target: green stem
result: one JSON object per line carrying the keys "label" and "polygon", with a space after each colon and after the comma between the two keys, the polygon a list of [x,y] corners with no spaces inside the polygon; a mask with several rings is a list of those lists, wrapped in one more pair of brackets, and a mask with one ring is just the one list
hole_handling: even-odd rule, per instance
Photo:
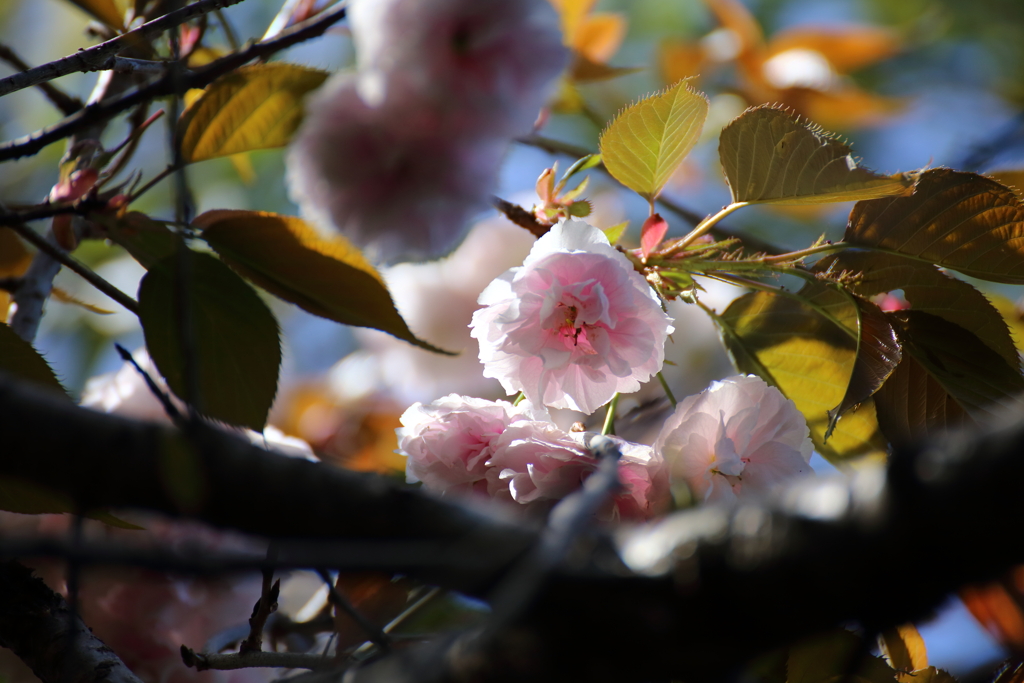
{"label": "green stem", "polygon": [[667,397],[673,408],[677,407],[677,401],[667,382],[664,377],[662,372],[657,372],[657,377]]}
{"label": "green stem", "polygon": [[608,404],[605,418],[601,433],[603,435],[614,434],[614,423],[617,407],[620,395],[617,391]]}
{"label": "green stem", "polygon": [[513,406],[517,406],[526,398],[524,392],[520,392],[514,400],[513,402]]}
{"label": "green stem", "polygon": [[843,242],[824,244],[802,250],[771,256],[766,256],[753,261],[765,264],[783,263],[789,261],[797,261],[812,255],[837,251],[841,251],[854,245]]}
{"label": "green stem", "polygon": [[704,219],[688,234],[687,234],[679,244],[679,248],[684,248],[703,235],[710,231],[718,222],[738,209],[748,205],[748,202],[736,202],[728,205],[715,214]]}

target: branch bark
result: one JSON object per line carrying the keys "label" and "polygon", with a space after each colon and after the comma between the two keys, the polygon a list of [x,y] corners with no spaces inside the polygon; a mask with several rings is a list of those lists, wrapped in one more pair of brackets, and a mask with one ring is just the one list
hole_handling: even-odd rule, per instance
{"label": "branch bark", "polygon": [[32,576],[31,570],[15,562],[2,562],[0,566],[0,645],[14,651],[44,683],[142,683],[107,646],[92,634],[90,630],[68,607],[63,598],[52,591],[39,579]]}

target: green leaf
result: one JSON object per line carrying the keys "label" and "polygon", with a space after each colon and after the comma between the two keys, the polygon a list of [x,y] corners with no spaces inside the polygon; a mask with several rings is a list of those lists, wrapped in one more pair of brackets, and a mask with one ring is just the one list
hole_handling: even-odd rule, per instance
{"label": "green leaf", "polygon": [[905,624],[898,627],[891,627],[883,630],[879,637],[879,643],[883,654],[893,669],[906,672],[915,672],[928,667],[927,651],[925,642],[916,628],[913,624]]}
{"label": "green leaf", "polygon": [[183,292],[189,296],[187,309],[191,314],[191,347],[197,367],[194,372],[197,382],[196,408],[211,418],[261,431],[276,393],[281,353],[277,322],[266,305],[253,290],[229,268],[210,255],[189,252],[185,281],[179,276],[178,255],[172,255],[156,263],[143,278],[139,288],[139,315],[150,355],[171,389],[180,397],[187,399],[184,343],[179,298]]}
{"label": "green leaf", "polygon": [[842,401],[838,406],[829,412],[829,424],[824,437],[828,439],[842,415],[872,396],[890,376],[902,358],[902,349],[891,323],[885,314],[873,303],[863,300],[857,300],[860,333],[856,359],[848,386]]}
{"label": "green leaf", "polygon": [[0,322],[0,372],[6,372],[18,379],[26,380],[36,385],[68,398],[66,391],[47,362],[31,344],[20,337],[6,324]]}
{"label": "green leaf", "polygon": [[1024,206],[1012,190],[989,178],[975,174],[936,168],[923,173],[911,193],[897,197],[858,202],[852,211],[844,239],[851,244],[902,255],[956,270],[980,279],[1024,285]]}
{"label": "green leaf", "polygon": [[904,175],[884,176],[858,166],[847,145],[813,124],[802,122],[797,116],[771,105],[764,105],[747,110],[722,130],[719,147],[720,160],[735,203],[816,204],[883,197],[901,193],[912,182]]}
{"label": "green leaf", "polygon": [[984,343],[999,354],[1013,367],[1019,367],[1018,354],[1004,319],[984,294],[968,283],[945,274],[934,265],[891,254],[857,250],[846,250],[835,255],[824,258],[815,265],[815,271],[830,273],[837,276],[845,271],[855,275],[844,280],[849,288],[857,294],[866,298],[896,290],[902,290],[907,301],[913,308],[942,318],[972,332]]}
{"label": "green leaf", "polygon": [[628,220],[616,224],[603,230],[603,232],[611,244],[615,246],[627,229],[629,224]]}
{"label": "green leaf", "polygon": [[122,29],[124,26],[124,13],[113,0],[68,0],[91,16],[113,29]]}
{"label": "green leaf", "polygon": [[183,114],[179,125],[182,158],[188,163],[255,150],[287,145],[303,118],[303,100],[308,93],[323,84],[329,74],[323,71],[282,63],[272,63],[242,68],[216,80]]}
{"label": "green leaf", "polygon": [[982,419],[997,418],[1007,406],[1020,410],[1024,403],[1019,394],[1024,391],[1024,376],[969,331],[944,319],[921,311],[907,310],[890,314],[904,348],[904,360],[876,396],[880,425],[893,443],[907,443]]}
{"label": "green leaf", "polygon": [[815,447],[824,456],[836,463],[867,455],[878,457],[884,454],[887,444],[878,428],[873,401],[869,399],[843,417],[826,443],[825,434],[829,424],[829,411],[842,402],[850,381],[857,355],[858,312],[852,298],[822,285],[810,284],[799,293],[802,301],[780,293],[758,292],[745,295],[734,301],[719,319],[725,344],[740,371],[759,375],[793,401],[806,418]]}
{"label": "green leaf", "polygon": [[896,683],[896,672],[882,659],[870,654],[870,649],[860,636],[844,629],[837,630],[811,637],[791,648],[787,665],[787,683],[831,683],[847,680],[851,683]]}
{"label": "green leaf", "polygon": [[269,292],[314,314],[340,323],[377,329],[431,351],[449,354],[414,336],[399,314],[380,275],[351,243],[339,236],[328,240],[321,237],[301,219],[277,214],[247,211],[217,210],[203,213],[192,222],[210,246],[237,272]]}
{"label": "green leaf", "polygon": [[708,100],[703,94],[692,90],[684,79],[660,93],[642,100],[624,109],[601,134],[599,145],[602,160],[609,173],[624,185],[651,201],[658,195],[672,174],[698,140],[708,111]]}
{"label": "green leaf", "polygon": [[106,230],[107,237],[128,251],[131,256],[148,270],[157,262],[175,252],[179,236],[167,228],[163,222],[157,221],[140,212],[133,211],[119,217],[100,214],[90,214],[90,219],[100,223]]}

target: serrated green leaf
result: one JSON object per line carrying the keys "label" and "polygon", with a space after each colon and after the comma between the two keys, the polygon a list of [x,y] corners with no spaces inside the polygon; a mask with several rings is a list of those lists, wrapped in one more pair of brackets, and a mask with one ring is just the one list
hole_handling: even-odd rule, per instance
{"label": "serrated green leaf", "polygon": [[168,229],[164,223],[152,219],[143,213],[133,211],[119,217],[97,214],[90,214],[90,218],[103,226],[109,239],[122,247],[141,265],[147,269],[151,268],[155,263],[175,252],[180,237]]}
{"label": "serrated green leaf", "polygon": [[882,311],[873,303],[863,300],[857,300],[860,335],[858,343],[856,360],[846,392],[841,403],[835,408],[829,411],[829,424],[825,434],[826,440],[830,437],[840,417],[872,396],[890,376],[902,358],[902,349],[892,324]]}
{"label": "serrated green leaf", "polygon": [[858,314],[852,298],[820,285],[810,284],[799,293],[803,301],[772,292],[756,292],[745,295],[734,301],[720,317],[725,344],[740,371],[757,374],[793,401],[806,418],[815,447],[823,456],[836,463],[868,455],[882,457],[888,445],[878,428],[873,401],[869,399],[843,417],[826,443],[825,434],[829,424],[829,411],[841,403],[849,385],[857,355]]}
{"label": "serrated green leaf", "polygon": [[314,314],[340,323],[377,329],[431,351],[450,354],[416,337],[399,314],[380,275],[355,247],[341,236],[325,239],[299,218],[263,212],[216,210],[201,214],[192,225],[202,232],[202,236],[234,270],[269,292]]}
{"label": "serrated green leaf", "polygon": [[187,399],[184,343],[178,297],[185,291],[189,297],[187,309],[191,315],[191,346],[197,367],[194,374],[197,379],[196,407],[207,416],[228,423],[262,431],[276,392],[281,355],[278,324],[266,305],[253,290],[228,267],[209,254],[188,253],[187,281],[181,282],[176,253],[157,262],[143,278],[139,288],[139,315],[149,353],[171,389],[181,398]]}
{"label": "serrated green leaf", "polygon": [[860,296],[869,297],[896,290],[902,290],[907,301],[913,308],[942,318],[972,332],[984,343],[998,353],[1013,367],[1019,367],[1018,354],[1003,317],[983,294],[967,282],[945,274],[934,265],[891,254],[857,250],[847,250],[820,260],[815,266],[816,271],[837,275],[843,272],[860,274],[848,282],[848,287]]}
{"label": "serrated green leaf", "polygon": [[858,166],[850,151],[850,147],[814,125],[801,121],[797,116],[774,106],[764,105],[747,110],[722,130],[719,147],[720,160],[735,203],[814,204],[875,198],[899,194],[911,185],[911,180],[903,175],[883,176]]}
{"label": "serrated green leaf", "polygon": [[904,359],[875,397],[879,410],[879,422],[888,438],[895,443],[910,443],[982,419],[996,418],[1008,408],[1021,409],[1024,404],[1019,394],[1024,391],[1024,376],[969,331],[944,319],[921,311],[908,310],[889,314],[894,321],[904,349]]}
{"label": "serrated green leaf", "polygon": [[271,63],[242,68],[216,80],[184,113],[179,124],[182,158],[188,163],[255,150],[281,147],[287,144],[302,121],[304,97],[327,79],[327,72],[285,63]]}
{"label": "serrated green leaf", "polygon": [[91,16],[113,29],[122,29],[124,26],[124,13],[113,0],[68,0]]}
{"label": "serrated green leaf", "polygon": [[4,372],[9,373],[16,378],[28,381],[39,387],[45,388],[68,398],[66,390],[62,385],[45,359],[31,344],[20,337],[6,323],[0,323],[0,373]]}
{"label": "serrated green leaf", "polygon": [[658,195],[670,177],[698,140],[708,111],[708,100],[704,95],[691,89],[686,81],[681,81],[662,92],[644,99],[624,109],[601,134],[599,145],[602,160],[609,173],[624,185],[651,201]]}
{"label": "serrated green leaf", "polygon": [[1024,205],[1012,190],[991,179],[980,175],[944,169],[933,169],[922,174],[912,191],[897,197],[858,202],[852,211],[844,239],[848,243],[902,255],[955,270],[980,279],[1024,285]]}
{"label": "serrated green leaf", "polygon": [[616,244],[628,228],[629,222],[630,221],[626,220],[602,230],[606,237],[612,245]]}

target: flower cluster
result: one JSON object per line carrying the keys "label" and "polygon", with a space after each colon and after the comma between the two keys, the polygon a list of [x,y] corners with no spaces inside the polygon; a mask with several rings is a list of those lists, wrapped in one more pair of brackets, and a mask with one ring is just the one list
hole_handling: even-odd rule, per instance
{"label": "flower cluster", "polygon": [[305,214],[319,225],[332,225],[380,260],[389,262],[438,256],[452,250],[469,218],[484,206],[511,138],[527,132],[567,59],[553,8],[544,0],[354,0],[349,13],[357,57],[357,71],[336,74],[308,104],[305,120],[287,156],[290,191]]}
{"label": "flower cluster", "polygon": [[[403,427],[398,430],[399,451],[408,456],[407,476],[410,482],[422,481],[425,487],[443,495],[470,493],[522,506],[529,514],[544,514],[556,502],[577,488],[598,466],[587,446],[591,433],[565,432],[553,424],[544,413],[525,401],[518,406],[502,401],[495,402],[459,396],[453,394],[426,405],[418,403],[410,407],[401,418]],[[663,463],[652,448],[621,441],[620,475],[624,488],[603,516],[628,520],[643,520],[665,510],[668,502],[668,479]]]}

